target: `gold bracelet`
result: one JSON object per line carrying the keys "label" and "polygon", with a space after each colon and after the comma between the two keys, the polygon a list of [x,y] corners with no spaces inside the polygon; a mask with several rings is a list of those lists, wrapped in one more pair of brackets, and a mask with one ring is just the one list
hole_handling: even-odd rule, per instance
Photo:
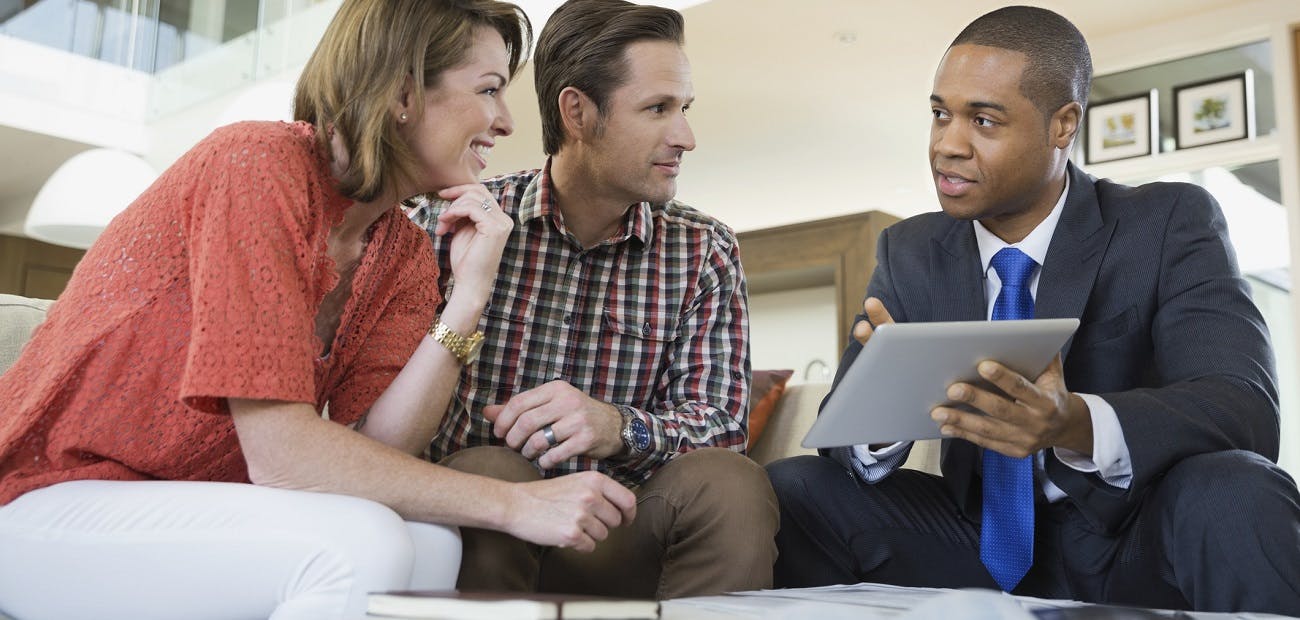
{"label": "gold bracelet", "polygon": [[433,339],[441,344],[458,359],[462,365],[470,364],[476,360],[480,352],[485,336],[483,331],[477,331],[467,337],[458,334],[445,324],[438,318],[428,332]]}

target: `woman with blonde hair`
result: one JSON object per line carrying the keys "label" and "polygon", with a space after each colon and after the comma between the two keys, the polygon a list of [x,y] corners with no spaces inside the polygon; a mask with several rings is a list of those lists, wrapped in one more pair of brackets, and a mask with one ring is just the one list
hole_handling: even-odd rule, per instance
{"label": "woman with blonde hair", "polygon": [[[454,587],[460,559],[459,526],[494,529],[541,544],[589,548],[635,512],[632,493],[598,473],[516,485],[456,472],[419,459],[438,427],[463,363],[471,363],[484,309],[512,223],[477,180],[492,144],[514,128],[502,95],[528,47],[531,29],[517,6],[491,0],[345,0],[297,83],[294,123],[241,123],[218,129],[181,158],[112,223],[77,268],[71,282],[13,368],[0,378],[0,611],[18,618],[320,618],[360,616],[369,590]],[[455,286],[443,303],[428,239],[395,206],[405,198],[432,191],[451,202],[436,230],[451,237]]]}

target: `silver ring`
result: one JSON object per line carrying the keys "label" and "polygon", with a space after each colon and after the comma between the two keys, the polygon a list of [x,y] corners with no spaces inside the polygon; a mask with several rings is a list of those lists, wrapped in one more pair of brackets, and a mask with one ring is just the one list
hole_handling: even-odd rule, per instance
{"label": "silver ring", "polygon": [[542,427],[542,433],[548,444],[548,448],[554,448],[559,442],[550,423]]}
{"label": "silver ring", "polygon": [[481,205],[482,209],[486,212],[492,210],[493,202],[489,199],[484,199]]}

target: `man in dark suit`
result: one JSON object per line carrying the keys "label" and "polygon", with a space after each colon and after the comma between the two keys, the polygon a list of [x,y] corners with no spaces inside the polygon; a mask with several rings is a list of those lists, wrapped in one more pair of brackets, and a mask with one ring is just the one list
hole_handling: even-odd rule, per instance
{"label": "man in dark suit", "polygon": [[881,323],[1027,318],[1078,317],[1082,325],[1054,362],[1039,377],[1023,377],[990,360],[978,372],[996,388],[956,383],[946,395],[966,408],[939,407],[929,412],[944,435],[941,477],[899,468],[911,444],[856,446],[775,462],[768,469],[782,507],[775,583],[787,587],[866,581],[922,586],[1000,588],[1020,594],[1154,607],[1300,614],[1300,502],[1294,481],[1274,464],[1279,448],[1278,398],[1272,354],[1265,325],[1238,271],[1222,214],[1214,200],[1199,187],[1169,182],[1130,188],[1086,175],[1067,161],[1087,103],[1092,66],[1086,42],[1069,20],[1044,9],[1011,6],[978,18],[957,37],[941,62],[933,84],[930,161],[943,212],[919,215],[888,228],[879,239],[878,263],[836,383]]}

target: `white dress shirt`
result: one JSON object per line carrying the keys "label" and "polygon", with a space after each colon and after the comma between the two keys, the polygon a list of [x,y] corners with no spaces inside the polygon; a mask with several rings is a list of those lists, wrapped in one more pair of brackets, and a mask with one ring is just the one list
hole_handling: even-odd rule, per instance
{"label": "white dress shirt", "polygon": [[[1057,458],[1066,465],[1080,472],[1097,473],[1106,483],[1119,488],[1129,488],[1132,476],[1130,456],[1115,410],[1105,400],[1095,395],[1078,393],[1090,410],[1094,441],[1092,458],[1064,448],[1052,448]],[[1015,247],[1033,259],[1038,264],[1030,278],[1030,290],[1035,299],[1040,275],[1053,234],[1060,218],[1069,188],[1068,177],[1066,185],[1051,213],[1031,233],[1018,243],[1008,244],[989,231],[978,221],[972,222],[983,268],[987,307],[986,317],[991,319],[994,303],[1001,288],[1000,278],[990,264],[992,257],[1004,247]],[[868,482],[881,480],[903,463],[910,451],[911,442],[899,442],[874,452],[866,445],[853,446],[853,463],[859,474]],[[1054,502],[1064,498],[1066,494],[1042,474],[1044,453],[1040,452],[1034,457],[1041,487],[1047,499]]]}

